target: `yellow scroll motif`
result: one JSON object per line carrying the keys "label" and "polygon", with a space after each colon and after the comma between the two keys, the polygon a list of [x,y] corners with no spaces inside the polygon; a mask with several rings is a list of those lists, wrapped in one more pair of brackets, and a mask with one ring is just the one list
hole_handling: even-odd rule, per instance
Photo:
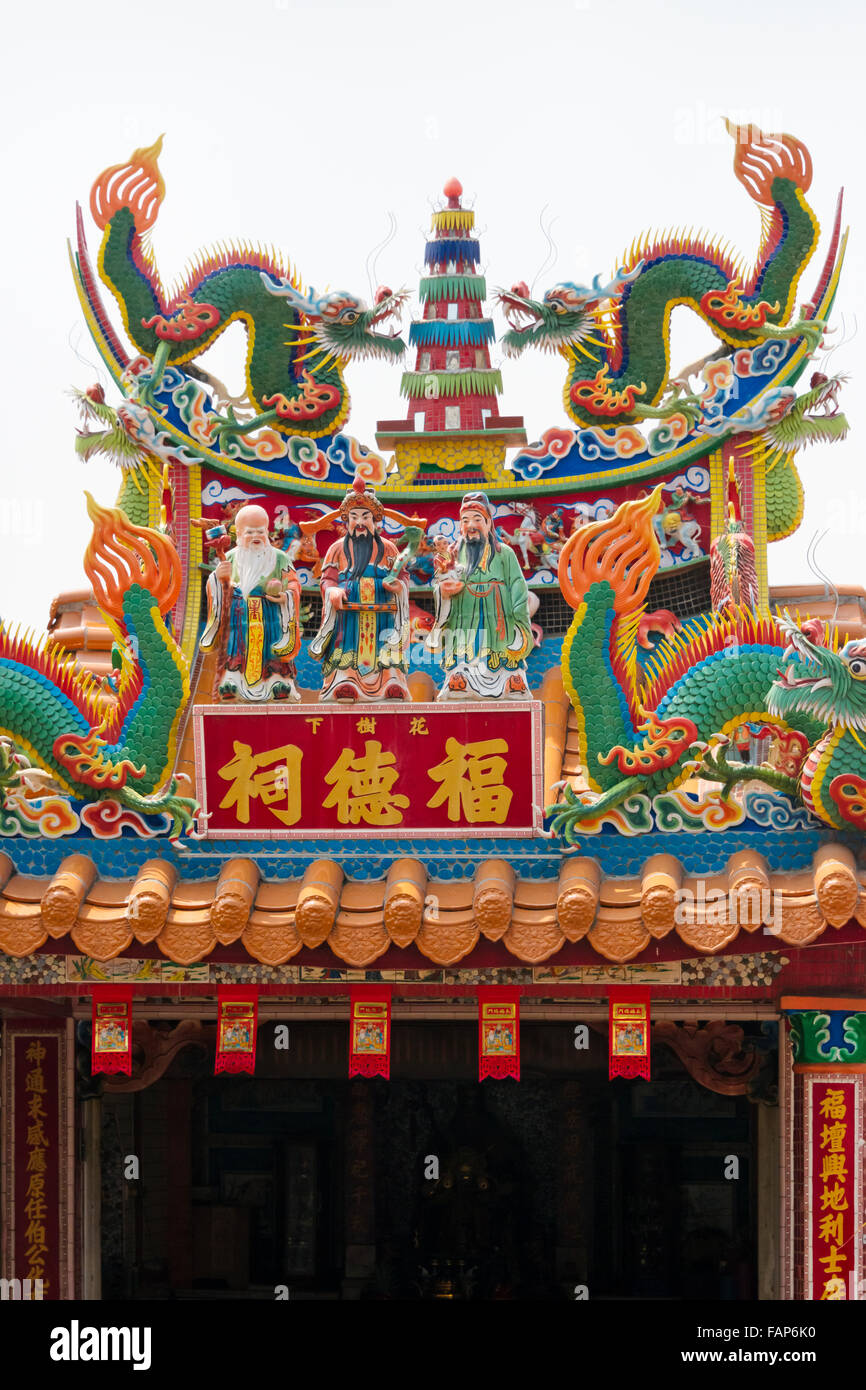
{"label": "yellow scroll motif", "polygon": [[260,681],[262,674],[264,643],[264,628],[262,606],[262,598],[252,597],[247,600],[248,616],[247,656],[245,670],[245,678],[249,686],[253,686]]}

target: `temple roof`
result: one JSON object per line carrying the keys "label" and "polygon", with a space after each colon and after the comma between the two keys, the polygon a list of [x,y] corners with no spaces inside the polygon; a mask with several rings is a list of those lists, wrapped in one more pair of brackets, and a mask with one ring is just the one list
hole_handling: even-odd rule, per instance
{"label": "temple roof", "polygon": [[813,581],[810,585],[774,585],[769,590],[770,607],[775,613],[787,609],[793,613],[799,611],[802,616],[826,619],[837,629],[840,635],[855,639],[866,638],[866,591],[860,586],[835,586],[832,590]]}
{"label": "temple roof", "polygon": [[47,630],[46,645],[74,655],[78,667],[100,678],[111,670],[111,653],[114,639],[90,589],[62,592],[52,601]]}
{"label": "temple roof", "polygon": [[[828,930],[855,921],[866,930],[866,875],[845,845],[823,845],[807,871],[771,873],[762,855],[748,850],[732,855],[722,873],[699,879],[685,875],[677,858],[663,853],[649,858],[638,877],[608,878],[592,858],[566,857],[556,880],[521,879],[505,859],[489,859],[479,864],[472,880],[437,881],[417,858],[396,859],[382,881],[349,881],[337,861],[325,857],[310,864],[301,879],[266,880],[252,858],[238,857],[225,861],[218,878],[186,880],[168,860],[151,859],[131,879],[101,880],[93,861],[80,853],[66,857],[51,878],[18,875],[9,856],[0,852],[0,950],[12,956],[33,955],[51,939],[70,937],[75,950],[98,960],[111,960],[137,945],[154,945],[168,959],[182,965],[204,960],[219,947],[233,947],[265,965],[282,965],[305,949],[328,947],[336,959],[358,969],[373,964],[391,948],[414,948],[437,966],[453,965],[465,959],[481,941],[500,942],[516,961],[533,965],[553,959],[566,944],[584,941],[603,959],[619,963],[650,957],[654,943],[675,933],[689,953],[713,954],[728,948],[742,930],[755,934],[763,928],[757,903],[773,903],[771,934],[787,946],[809,945]],[[694,894],[686,911],[677,894],[682,887]]]}

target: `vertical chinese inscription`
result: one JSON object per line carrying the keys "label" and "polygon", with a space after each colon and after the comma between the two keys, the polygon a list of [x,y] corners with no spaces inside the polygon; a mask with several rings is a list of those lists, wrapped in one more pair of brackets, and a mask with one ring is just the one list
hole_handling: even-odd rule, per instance
{"label": "vertical chinese inscription", "polygon": [[3,1137],[7,1195],[11,1205],[10,1218],[3,1245],[4,1276],[20,1281],[23,1297],[56,1299],[68,1296],[68,1216],[72,1194],[60,1177],[68,1171],[69,1131],[60,1124],[61,1106],[65,1106],[63,1029],[22,1023],[19,1027],[7,1021],[4,1030],[3,1062],[5,1113]]}
{"label": "vertical chinese inscription", "polygon": [[48,1115],[45,1108],[47,1085],[43,1065],[46,1055],[46,1046],[42,1039],[36,1037],[26,1045],[25,1056],[27,1066],[24,1078],[24,1102],[26,1113],[25,1152],[26,1178],[24,1210],[22,1214],[25,1225],[24,1238],[24,1253],[25,1267],[18,1277],[43,1280],[46,1289],[50,1282],[45,1280],[48,1245],[46,1225],[48,1215],[46,1180],[51,1142],[46,1130]]}

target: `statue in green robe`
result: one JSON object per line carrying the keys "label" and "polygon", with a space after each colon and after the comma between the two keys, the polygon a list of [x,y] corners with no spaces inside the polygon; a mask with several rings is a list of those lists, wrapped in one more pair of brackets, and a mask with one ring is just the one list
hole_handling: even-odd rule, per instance
{"label": "statue in green robe", "polygon": [[526,699],[530,694],[524,662],[533,645],[529,614],[527,585],[514,551],[497,536],[491,503],[483,492],[471,492],[463,498],[460,514],[461,539],[449,565],[440,558],[432,581],[436,595],[436,622],[427,642],[431,649],[442,651],[445,679],[438,700],[493,698]]}

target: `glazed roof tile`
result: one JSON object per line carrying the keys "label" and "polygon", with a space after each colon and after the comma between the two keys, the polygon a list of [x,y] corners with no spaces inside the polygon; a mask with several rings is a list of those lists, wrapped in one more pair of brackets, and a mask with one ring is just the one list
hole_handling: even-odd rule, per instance
{"label": "glazed roof tile", "polygon": [[[216,879],[184,882],[168,861],[148,860],[133,880],[103,880],[85,855],[69,855],[51,878],[34,879],[15,874],[10,856],[0,853],[0,951],[13,956],[28,956],[67,936],[79,953],[109,961],[137,943],[153,943],[166,958],[183,965],[206,959],[219,946],[240,946],[250,958],[268,965],[283,964],[304,949],[326,945],[337,959],[353,967],[366,967],[391,948],[415,946],[435,966],[453,965],[467,957],[481,940],[500,941],[518,962],[537,965],[554,957],[566,942],[586,941],[602,959],[616,963],[638,960],[654,941],[676,934],[687,950],[710,955],[726,948],[742,929],[752,933],[761,930],[760,914],[729,907],[759,902],[762,888],[776,894],[772,928],[781,945],[804,945],[853,920],[866,929],[866,875],[845,845],[829,844],[817,851],[810,872],[773,874],[760,854],[747,850],[731,856],[724,872],[702,879],[685,875],[673,855],[657,855],[647,861],[639,877],[607,879],[593,859],[566,858],[557,880],[520,880],[505,860],[490,859],[479,865],[472,880],[438,882],[417,859],[398,859],[384,881],[349,881],[336,861],[324,858],[311,864],[301,880],[266,881],[251,858],[232,858]],[[701,881],[705,889],[688,910],[676,895],[679,887],[696,887]],[[711,889],[722,889],[724,902],[712,901]]]}

